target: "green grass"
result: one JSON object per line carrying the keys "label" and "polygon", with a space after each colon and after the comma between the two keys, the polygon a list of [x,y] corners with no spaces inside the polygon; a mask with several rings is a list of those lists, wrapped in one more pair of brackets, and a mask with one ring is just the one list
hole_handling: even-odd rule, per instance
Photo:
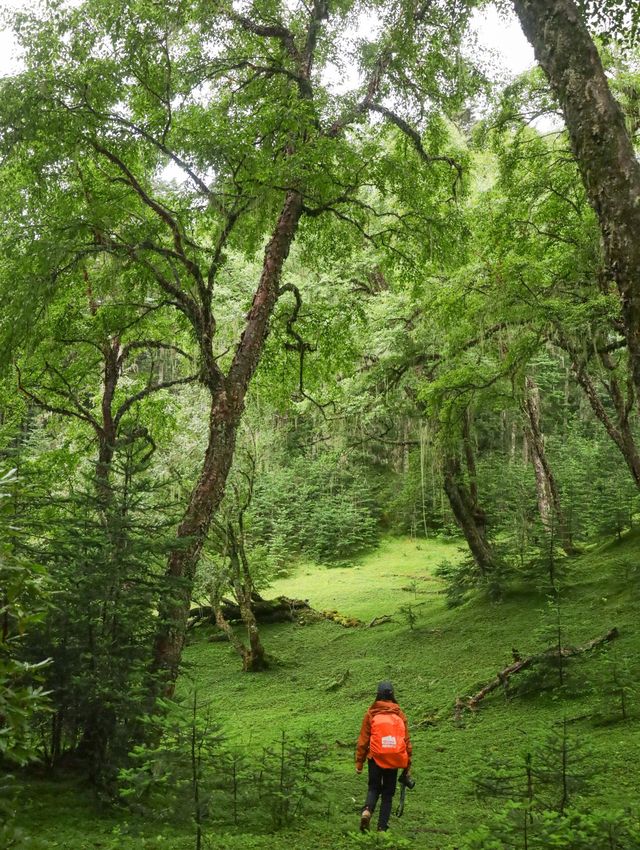
{"label": "green grass", "polygon": [[[442,585],[434,576],[435,569],[444,559],[457,560],[459,556],[459,545],[436,539],[416,542],[403,539],[385,539],[375,551],[348,567],[329,567],[319,568],[313,564],[302,564],[292,576],[273,582],[268,596],[284,594],[296,598],[308,598],[313,606],[319,610],[332,609],[369,621],[382,613],[393,613],[394,609],[404,604],[430,600],[430,605],[439,594]],[[413,581],[417,584],[417,594],[405,590]],[[382,610],[386,601],[389,609]]]}
{"label": "green grass", "polygon": [[[294,734],[313,728],[330,748],[335,803],[327,819],[302,824],[295,836],[278,834],[270,837],[222,837],[211,831],[209,847],[351,847],[366,780],[353,774],[353,749],[364,710],[371,701],[378,679],[391,678],[413,730],[416,789],[409,794],[404,819],[392,822],[393,832],[426,850],[454,850],[462,833],[486,818],[486,807],[475,800],[469,776],[482,768],[487,750],[516,755],[566,715],[574,732],[591,746],[598,779],[588,790],[593,805],[634,805],[640,785],[640,723],[637,719],[598,727],[590,720],[604,670],[602,654],[594,653],[571,667],[568,696],[545,692],[507,699],[498,691],[460,726],[453,721],[455,696],[470,694],[510,661],[512,646],[525,655],[544,648],[545,595],[517,592],[497,603],[476,599],[457,609],[447,609],[434,571],[440,560],[459,557],[457,545],[436,541],[389,540],[350,567],[331,568],[302,564],[292,575],[275,583],[269,592],[307,599],[317,609],[334,609],[367,622],[377,615],[393,614],[395,622],[372,628],[346,628],[331,622],[273,625],[262,629],[264,644],[277,662],[266,674],[243,674],[229,645],[208,642],[202,629],[186,651],[187,669],[179,687],[184,695],[196,683],[201,701],[206,702],[230,739],[259,748],[277,739],[283,728]],[[612,655],[639,657],[640,573],[640,538],[634,534],[615,544],[606,545],[570,562],[566,579],[562,615],[568,643],[579,645],[617,625],[621,637],[610,646]],[[36,826],[42,838],[51,835],[50,847],[186,848],[193,846],[188,825],[147,822],[138,817],[96,813],[84,792],[69,785],[55,790],[50,782],[34,782],[29,785],[30,803],[24,807],[25,823]],[[412,604],[419,618],[412,631],[398,609]],[[112,836],[113,829],[126,820],[130,835]],[[345,684],[335,691],[327,688],[348,671]]]}

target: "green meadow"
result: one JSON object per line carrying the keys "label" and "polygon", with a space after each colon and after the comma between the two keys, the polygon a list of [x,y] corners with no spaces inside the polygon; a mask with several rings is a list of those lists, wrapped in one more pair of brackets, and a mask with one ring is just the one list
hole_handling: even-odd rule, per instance
{"label": "green meadow", "polygon": [[[543,650],[549,643],[549,607],[545,594],[511,592],[498,602],[476,597],[457,608],[447,608],[435,567],[442,561],[461,557],[457,544],[438,540],[391,539],[351,565],[331,568],[303,563],[272,585],[268,594],[307,599],[316,610],[335,610],[364,624],[350,629],[328,620],[263,626],[262,634],[273,664],[265,674],[242,674],[238,658],[227,643],[211,642],[209,626],[193,631],[178,695],[187,701],[196,688],[200,710],[209,714],[220,727],[230,746],[238,745],[258,757],[263,747],[276,744],[284,733],[293,740],[312,730],[326,751],[320,803],[301,813],[288,828],[270,834],[269,818],[257,808],[251,831],[216,824],[215,808],[204,828],[204,848],[414,847],[429,850],[451,850],[463,846],[464,833],[487,820],[494,804],[477,798],[471,777],[481,776],[490,757],[516,758],[567,721],[571,746],[586,748],[588,771],[598,778],[584,783],[576,799],[589,809],[633,807],[640,784],[640,707],[638,694],[628,691],[628,719],[617,718],[616,697],[609,694],[607,672],[612,661],[640,658],[639,616],[640,538],[632,533],[620,542],[604,545],[563,564],[561,626],[565,645],[580,646],[616,627],[621,635],[604,650],[596,649],[567,664],[563,688],[521,687],[516,676],[508,690],[498,689],[456,721],[455,697],[472,695],[513,660],[513,649],[523,657]],[[39,779],[35,774],[23,791],[20,821],[33,836],[33,847],[104,848],[189,848],[193,846],[193,823],[150,811],[103,809],[86,788],[63,779]],[[353,748],[364,711],[373,699],[378,679],[392,678],[398,700],[408,716],[413,737],[415,790],[408,792],[404,817],[393,818],[389,834],[360,836],[356,831],[367,782],[354,774]],[[387,614],[392,621],[370,628],[370,620]]]}

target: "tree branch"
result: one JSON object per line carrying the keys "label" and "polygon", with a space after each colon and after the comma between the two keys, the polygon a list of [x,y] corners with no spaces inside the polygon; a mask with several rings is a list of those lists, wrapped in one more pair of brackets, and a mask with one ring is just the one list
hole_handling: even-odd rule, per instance
{"label": "tree branch", "polygon": [[205,287],[199,266],[186,255],[180,226],[177,221],[167,208],[149,195],[132,172],[120,157],[94,140],[91,143],[95,150],[115,165],[125,176],[126,181],[141,199],[169,228],[173,235],[176,256],[194,278],[200,291],[204,291]]}
{"label": "tree branch", "polygon": [[303,59],[296,45],[293,33],[281,24],[269,25],[265,25],[252,21],[250,18],[240,15],[235,14],[231,16],[246,31],[265,38],[273,38],[279,41],[292,58],[298,63]]}
{"label": "tree branch", "polygon": [[419,156],[425,163],[430,164],[437,162],[444,162],[455,169],[457,173],[456,183],[462,182],[463,170],[461,164],[451,157],[445,155],[433,156],[427,153],[424,149],[420,135],[417,130],[409,125],[409,123],[396,113],[381,104],[370,102],[366,104],[365,108],[376,113],[380,114],[400,129],[411,141]]}
{"label": "tree branch", "polygon": [[95,429],[97,433],[101,433],[102,429],[96,420],[91,416],[77,410],[68,409],[49,404],[31,391],[26,389],[22,383],[21,369],[16,364],[17,380],[17,386],[19,391],[27,398],[40,408],[48,412],[68,417],[75,418],[88,423]]}
{"label": "tree branch", "polygon": [[113,122],[129,129],[135,134],[152,144],[168,157],[180,168],[184,171],[203,195],[210,199],[214,199],[215,195],[203,180],[199,177],[188,163],[167,145],[164,139],[167,133],[166,128],[163,134],[163,140],[159,140],[146,130],[135,123],[115,113],[101,113],[95,109],[85,100],[86,108],[98,118]]}
{"label": "tree branch", "polygon": [[290,282],[279,289],[279,297],[284,293],[289,292],[293,294],[295,299],[295,305],[293,311],[287,320],[287,333],[295,340],[295,344],[287,343],[286,349],[298,352],[299,356],[298,389],[301,396],[314,404],[326,419],[325,409],[335,403],[331,400],[324,403],[319,402],[305,391],[304,384],[304,359],[305,353],[314,351],[315,347],[305,341],[297,331],[294,326],[298,318],[302,305],[302,300],[299,288]]}
{"label": "tree branch", "polygon": [[117,428],[124,414],[136,403],[142,400],[155,392],[175,386],[182,385],[195,382],[199,379],[199,375],[191,375],[186,377],[162,382],[155,384],[150,384],[142,390],[125,400],[118,409],[114,417],[114,423]]}

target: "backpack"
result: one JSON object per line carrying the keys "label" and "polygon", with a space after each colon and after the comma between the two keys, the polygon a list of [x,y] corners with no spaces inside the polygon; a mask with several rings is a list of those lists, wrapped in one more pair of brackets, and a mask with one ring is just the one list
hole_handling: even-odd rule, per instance
{"label": "backpack", "polygon": [[405,739],[406,728],[404,719],[398,714],[394,712],[385,711],[374,714],[371,720],[371,731],[369,747],[370,755],[381,768],[407,768],[409,761]]}

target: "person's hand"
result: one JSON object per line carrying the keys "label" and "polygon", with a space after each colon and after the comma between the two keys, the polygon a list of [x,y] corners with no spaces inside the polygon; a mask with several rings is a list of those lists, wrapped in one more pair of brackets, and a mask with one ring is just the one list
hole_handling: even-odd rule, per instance
{"label": "person's hand", "polygon": [[356,767],[356,774],[358,775],[362,774],[362,767]]}

